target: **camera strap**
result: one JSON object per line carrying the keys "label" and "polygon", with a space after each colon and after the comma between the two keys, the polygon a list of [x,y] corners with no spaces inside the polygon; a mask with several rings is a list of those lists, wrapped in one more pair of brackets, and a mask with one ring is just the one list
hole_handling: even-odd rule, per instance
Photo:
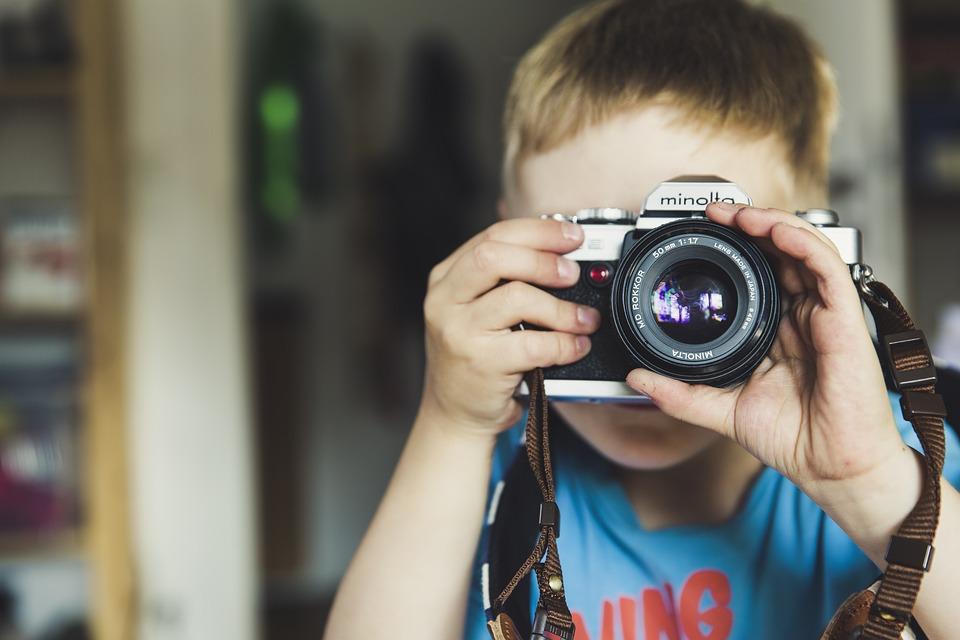
{"label": "camera strap", "polygon": [[492,604],[494,616],[487,626],[494,640],[523,640],[510,616],[502,609],[520,582],[533,570],[536,575],[539,592],[539,597],[530,640],[573,640],[575,629],[566,600],[557,542],[560,532],[560,513],[556,503],[549,434],[548,404],[544,386],[544,373],[539,368],[527,374],[527,382],[530,392],[525,435],[525,446],[528,462],[541,494],[538,537],[532,551]]}
{"label": "camera strap", "polygon": [[886,554],[887,566],[881,578],[873,587],[852,596],[841,606],[822,636],[822,640],[878,639],[897,640],[908,636],[912,612],[925,573],[930,570],[934,550],[933,542],[940,516],[940,484],[945,452],[944,420],[948,413],[943,398],[936,392],[937,374],[924,334],[916,328],[906,310],[889,288],[874,279],[870,267],[855,265],[852,271],[862,297],[874,317],[887,376],[892,385],[901,395],[901,409],[904,419],[911,423],[922,446],[925,475],[920,498],[892,538]]}
{"label": "camera strap", "polygon": [[[913,636],[908,627],[923,577],[930,568],[940,511],[940,483],[945,451],[944,420],[947,414],[943,399],[935,390],[937,379],[934,363],[922,331],[917,330],[905,309],[889,288],[873,279],[870,267],[855,264],[853,274],[861,295],[874,318],[881,346],[886,375],[900,395],[902,416],[912,424],[922,446],[925,474],[921,497],[892,538],[886,555],[887,567],[879,581],[871,587],[848,598],[832,618],[820,640],[899,640]],[[575,628],[566,600],[557,542],[560,532],[560,513],[556,503],[550,444],[547,400],[542,369],[537,369],[526,375],[530,395],[525,434],[525,446],[528,463],[541,493],[539,530],[533,550],[491,604],[492,614],[487,627],[493,640],[524,640],[504,608],[508,600],[522,580],[532,571],[536,573],[539,595],[530,640],[574,640]]]}

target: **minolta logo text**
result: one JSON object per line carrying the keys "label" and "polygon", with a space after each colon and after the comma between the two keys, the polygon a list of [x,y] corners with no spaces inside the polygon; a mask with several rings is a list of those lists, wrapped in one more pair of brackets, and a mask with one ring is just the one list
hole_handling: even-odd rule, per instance
{"label": "minolta logo text", "polygon": [[695,196],[685,195],[681,193],[674,196],[661,196],[660,201],[660,206],[697,206],[704,207],[713,202],[719,202],[731,204],[736,204],[735,198],[728,196],[724,196],[718,192],[711,192],[707,195],[701,196]]}
{"label": "minolta logo text", "polygon": [[684,360],[693,361],[699,361],[712,359],[714,356],[713,350],[702,352],[687,352],[676,350],[672,350],[673,357]]}
{"label": "minolta logo text", "polygon": [[736,184],[716,179],[709,181],[690,181],[682,180],[670,181],[662,183],[648,195],[643,211],[648,212],[656,211],[663,212],[675,211],[680,212],[703,211],[710,202],[718,202],[730,204],[741,203],[748,205],[752,204],[749,198]]}

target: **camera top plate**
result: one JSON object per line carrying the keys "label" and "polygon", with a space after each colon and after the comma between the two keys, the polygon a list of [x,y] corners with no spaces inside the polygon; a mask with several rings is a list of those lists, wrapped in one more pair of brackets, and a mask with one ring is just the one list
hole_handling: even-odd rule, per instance
{"label": "camera top plate", "polygon": [[729,204],[738,204],[752,205],[752,200],[738,185],[717,176],[678,176],[662,183],[648,195],[639,219],[663,217],[688,217],[704,216],[707,205],[713,202],[723,202]]}

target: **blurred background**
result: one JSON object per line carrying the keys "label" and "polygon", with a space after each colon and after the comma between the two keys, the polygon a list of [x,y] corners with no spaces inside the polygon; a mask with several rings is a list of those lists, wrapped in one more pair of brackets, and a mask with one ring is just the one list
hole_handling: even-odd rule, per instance
{"label": "blurred background", "polygon": [[[422,371],[420,302],[428,268],[495,217],[499,180],[501,106],[513,66],[549,25],[581,3],[570,0],[390,0],[0,0],[0,639],[294,639],[319,638],[335,588],[388,480],[415,411]],[[945,360],[960,363],[960,7],[954,0],[771,0],[770,4],[798,18],[822,45],[837,68],[843,108],[831,176],[832,203],[844,222],[864,230],[866,261],[905,299]]]}

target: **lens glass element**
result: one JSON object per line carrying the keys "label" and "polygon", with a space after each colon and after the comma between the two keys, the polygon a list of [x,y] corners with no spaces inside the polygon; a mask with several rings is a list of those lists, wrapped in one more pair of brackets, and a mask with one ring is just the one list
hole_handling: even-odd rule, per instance
{"label": "lens glass element", "polygon": [[705,344],[718,338],[728,330],[736,317],[737,305],[736,288],[729,275],[715,264],[702,259],[679,261],[662,275],[651,293],[651,306],[655,322],[666,335],[673,339],[686,344]]}

